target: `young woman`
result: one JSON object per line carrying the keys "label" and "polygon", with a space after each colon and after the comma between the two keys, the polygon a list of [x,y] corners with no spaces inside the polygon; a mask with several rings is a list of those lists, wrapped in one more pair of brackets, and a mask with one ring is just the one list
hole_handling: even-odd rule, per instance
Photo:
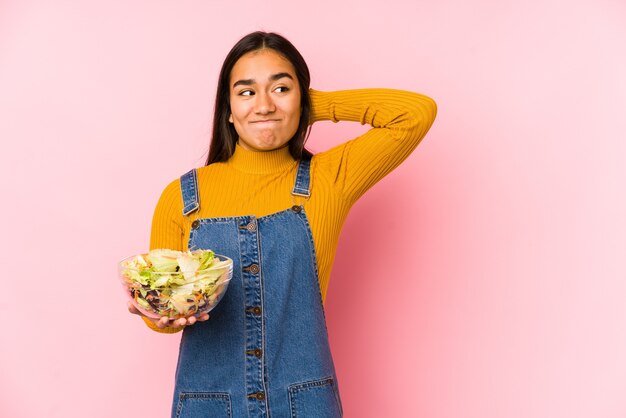
{"label": "young woman", "polygon": [[[183,318],[175,321],[142,319],[155,331],[171,333],[184,329],[181,341],[172,411],[174,417],[341,417],[342,409],[333,362],[329,347],[323,305],[341,227],[351,206],[372,186],[401,163],[415,149],[434,121],[437,106],[430,98],[415,93],[385,89],[370,89],[323,92],[310,89],[310,75],[304,59],[288,40],[274,33],[254,32],[241,39],[228,54],[219,77],[212,140],[206,166],[189,171],[166,187],[155,210],[150,249],[165,248],[178,250],[211,249],[234,260],[234,273],[225,297],[209,316]],[[314,156],[303,147],[311,124],[319,120],[356,121],[373,126],[366,134]]]}

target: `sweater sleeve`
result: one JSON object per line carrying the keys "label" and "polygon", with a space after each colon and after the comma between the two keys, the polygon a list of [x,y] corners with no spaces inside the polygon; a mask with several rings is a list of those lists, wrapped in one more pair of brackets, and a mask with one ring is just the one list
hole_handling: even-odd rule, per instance
{"label": "sweater sleeve", "polygon": [[[156,207],[152,221],[151,235],[150,240],[150,250],[157,249],[168,249],[184,251],[183,238],[184,233],[182,225],[182,204],[179,179],[168,185],[162,193]],[[167,327],[160,329],[148,318],[142,317],[147,326],[153,330],[162,333],[176,333],[182,330],[182,328]]]}
{"label": "sweater sleeve", "polygon": [[157,249],[170,249],[180,251],[184,251],[183,241],[184,237],[182,207],[182,200],[179,180],[175,180],[167,186],[162,193],[155,209],[152,221],[150,241],[150,250]]}
{"label": "sweater sleeve", "polygon": [[311,89],[312,123],[320,120],[343,121],[354,121],[371,125],[371,129],[361,136],[316,155],[318,163],[330,172],[340,193],[351,205],[370,188],[404,161],[417,146],[429,130],[436,116],[437,108],[435,102],[427,96],[405,91],[388,89],[365,89],[322,92]]}

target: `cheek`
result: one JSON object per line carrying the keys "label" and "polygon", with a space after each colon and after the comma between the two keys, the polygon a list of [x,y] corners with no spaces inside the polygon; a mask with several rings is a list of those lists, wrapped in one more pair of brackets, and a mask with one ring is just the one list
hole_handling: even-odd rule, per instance
{"label": "cheek", "polygon": [[231,113],[229,117],[229,120],[231,125],[240,136],[242,133],[242,129],[241,116],[237,113],[237,109],[232,109],[231,107]]}
{"label": "cheek", "polygon": [[290,118],[296,125],[300,122],[299,121],[301,115],[301,111],[300,100],[298,99],[299,100],[293,102],[289,104],[289,108]]}
{"label": "cheek", "polygon": [[234,107],[236,108],[231,108],[231,112],[230,117],[231,123],[236,127],[242,126],[245,120],[245,113],[243,113],[241,108],[238,108]]}
{"label": "cheek", "polygon": [[301,110],[299,106],[298,107],[294,112],[293,115],[293,122],[296,128],[296,130],[298,125],[299,125],[301,114]]}
{"label": "cheek", "polygon": [[231,97],[230,105],[230,109],[231,119],[236,120],[242,120],[246,115],[249,111],[250,105],[236,97]]}

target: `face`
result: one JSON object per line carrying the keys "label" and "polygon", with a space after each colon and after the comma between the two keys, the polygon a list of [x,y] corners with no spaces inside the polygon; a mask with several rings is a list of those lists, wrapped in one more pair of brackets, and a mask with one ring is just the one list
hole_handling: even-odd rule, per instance
{"label": "face", "polygon": [[271,49],[263,49],[245,54],[235,63],[230,75],[230,94],[231,114],[229,120],[233,125],[238,134],[240,146],[246,149],[256,151],[270,151],[286,146],[297,130],[299,124],[301,109],[301,97],[299,84],[293,65],[286,59]]}

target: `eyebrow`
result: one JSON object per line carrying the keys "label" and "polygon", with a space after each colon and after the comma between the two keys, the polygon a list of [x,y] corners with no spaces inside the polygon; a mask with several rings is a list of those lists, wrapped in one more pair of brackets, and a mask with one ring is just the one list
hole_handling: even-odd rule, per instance
{"label": "eyebrow", "polygon": [[[286,77],[292,80],[293,80],[293,78],[289,73],[285,72],[280,72],[282,73],[277,73],[270,76],[269,79],[271,81],[276,81],[284,77]],[[255,83],[255,79],[244,79],[236,81],[233,85],[233,89],[239,85],[244,85],[248,86],[253,84]]]}

